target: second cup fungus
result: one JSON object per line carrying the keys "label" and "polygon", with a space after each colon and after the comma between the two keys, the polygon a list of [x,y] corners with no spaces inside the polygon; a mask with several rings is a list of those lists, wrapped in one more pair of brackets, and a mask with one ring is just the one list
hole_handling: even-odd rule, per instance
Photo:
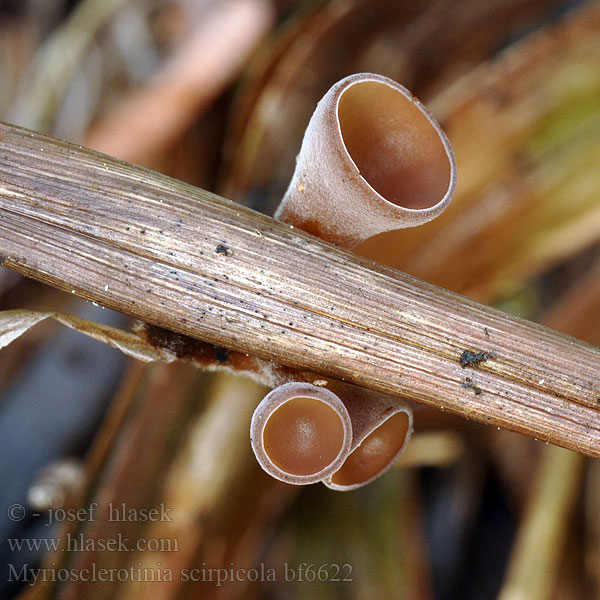
{"label": "second cup fungus", "polygon": [[292,180],[274,217],[348,249],[375,235],[386,231],[424,224],[439,215],[451,200],[456,184],[456,163],[450,143],[438,123],[419,101],[404,87],[381,75],[363,73],[349,76],[336,83],[319,102],[306,130]]}
{"label": "second cup fungus", "polygon": [[412,411],[409,405],[361,390],[360,395],[344,401],[352,418],[353,436],[351,451],[341,467],[331,476],[324,480],[325,485],[336,490],[343,491],[355,489],[369,483],[384,473],[393,463],[406,447],[411,436],[413,422]]}

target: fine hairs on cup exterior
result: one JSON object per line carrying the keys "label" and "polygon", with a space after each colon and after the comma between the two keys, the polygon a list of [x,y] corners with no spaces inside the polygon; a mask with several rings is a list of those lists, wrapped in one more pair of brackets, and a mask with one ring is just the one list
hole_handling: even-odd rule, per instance
{"label": "fine hairs on cup exterior", "polygon": [[[421,225],[438,216],[450,202],[456,185],[456,163],[450,143],[438,123],[417,99],[404,87],[381,75],[363,73],[349,76],[334,84],[318,104],[306,130],[292,179],[274,218],[350,250],[367,239],[385,231]],[[331,390],[305,383],[292,382],[277,387],[266,396],[256,409],[251,423],[251,444],[259,463],[271,475],[287,483],[306,484],[321,481],[332,490],[346,491],[363,486],[385,472],[406,447],[412,432],[413,416],[409,405],[370,391],[336,382],[330,382]]]}

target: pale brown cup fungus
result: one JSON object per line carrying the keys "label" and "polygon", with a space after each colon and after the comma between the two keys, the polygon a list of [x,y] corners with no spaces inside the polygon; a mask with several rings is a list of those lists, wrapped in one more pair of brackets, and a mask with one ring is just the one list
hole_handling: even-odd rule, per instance
{"label": "pale brown cup fungus", "polygon": [[412,434],[413,420],[411,407],[406,403],[364,390],[343,399],[351,417],[353,434],[352,446],[349,454],[340,468],[322,482],[329,488],[340,491],[349,491],[370,483],[389,469],[400,454],[404,451]]}
{"label": "pale brown cup fungus", "polygon": [[352,427],[347,409],[337,395],[326,389],[307,383],[290,382],[279,386],[266,395],[253,414],[250,431],[252,448],[259,463],[265,471],[277,479],[292,484],[308,484],[322,481],[340,468],[350,450],[352,438]]}
{"label": "pale brown cup fungus", "polygon": [[439,215],[450,202],[456,183],[456,163],[450,143],[438,123],[418,100],[404,87],[381,75],[363,73],[349,76],[334,84],[318,104],[306,130],[292,180],[274,218],[344,247],[352,248],[368,238],[386,231],[424,224]]}

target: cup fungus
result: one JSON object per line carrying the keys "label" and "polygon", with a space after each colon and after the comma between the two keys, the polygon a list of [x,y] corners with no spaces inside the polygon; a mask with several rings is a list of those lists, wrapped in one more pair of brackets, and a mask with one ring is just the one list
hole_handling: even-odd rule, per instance
{"label": "cup fungus", "polygon": [[350,450],[352,438],[352,427],[347,409],[337,395],[326,389],[307,383],[290,382],[277,387],[264,397],[253,414],[250,431],[252,448],[260,465],[272,476],[287,483],[306,484],[318,482],[328,477],[341,467]]}
{"label": "cup fungus", "polygon": [[278,480],[300,485],[322,481],[327,487],[337,490],[353,490],[372,481],[387,470],[406,446],[412,432],[412,411],[408,405],[362,389],[345,386],[341,389],[341,397],[327,389],[307,383],[290,382],[279,386],[267,394],[255,410],[250,427],[250,438],[256,458],[264,470]]}
{"label": "cup fungus", "polygon": [[362,389],[345,386],[339,390],[340,396],[327,389],[307,383],[290,382],[275,388],[258,405],[251,422],[251,441],[254,452],[263,469],[276,478],[291,484],[307,484],[321,481],[334,490],[351,490],[368,483],[386,471],[405,447],[412,432],[412,411],[408,405]]}
{"label": "cup fungus", "polygon": [[322,482],[328,487],[340,491],[352,490],[367,484],[384,473],[404,450],[411,436],[413,420],[412,411],[409,405],[365,390],[360,390],[360,394],[343,398],[350,415],[352,424],[352,445],[349,454],[340,468]]}
{"label": "cup fungus", "polygon": [[456,163],[450,143],[438,123],[417,99],[404,87],[381,75],[363,73],[349,76],[336,83],[319,102],[306,130],[292,180],[274,217],[343,247],[351,248],[378,233],[423,224],[438,216],[445,208],[453,195],[456,182]]}

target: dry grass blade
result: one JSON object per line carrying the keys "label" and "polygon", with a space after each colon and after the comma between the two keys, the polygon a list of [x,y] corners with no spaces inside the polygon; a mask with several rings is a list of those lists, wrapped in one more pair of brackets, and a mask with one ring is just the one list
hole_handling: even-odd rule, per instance
{"label": "dry grass blade", "polygon": [[142,162],[147,163],[162,148],[172,143],[233,78],[270,26],[273,17],[271,4],[264,0],[237,0],[216,5],[216,10],[211,11],[159,73],[142,88],[133,93],[96,125],[88,135],[86,145],[137,163]]}
{"label": "dry grass blade", "polygon": [[514,548],[505,582],[498,600],[544,600],[553,597],[552,592],[563,550],[564,541],[572,524],[571,517],[578,499],[577,491],[581,483],[584,464],[582,457],[558,448],[548,447],[543,454],[534,494],[530,502]]}
{"label": "dry grass blade", "polygon": [[19,337],[35,325],[49,317],[51,313],[40,311],[24,311],[3,311],[0,315],[0,348],[3,348]]}
{"label": "dry grass blade", "polygon": [[90,321],[76,316],[45,311],[23,310],[0,311],[0,349],[4,347],[38,323],[48,318],[52,318],[77,331],[120,350],[125,354],[142,361],[149,362],[153,361],[170,362],[175,360],[175,355],[168,350],[154,346],[137,335],[111,326]]}
{"label": "dry grass blade", "polygon": [[49,38],[39,51],[33,63],[28,79],[10,113],[10,119],[34,128],[46,130],[50,127],[57,109],[76,70],[98,31],[116,14],[128,0],[88,0],[79,4],[68,21]]}
{"label": "dry grass blade", "polygon": [[245,208],[169,178],[51,138],[4,125],[0,129],[0,251],[4,264],[22,273],[156,325],[290,366],[303,368],[389,394],[411,398],[470,418],[533,436],[600,458],[600,350],[587,344],[466,299],[386,267],[379,266]]}

